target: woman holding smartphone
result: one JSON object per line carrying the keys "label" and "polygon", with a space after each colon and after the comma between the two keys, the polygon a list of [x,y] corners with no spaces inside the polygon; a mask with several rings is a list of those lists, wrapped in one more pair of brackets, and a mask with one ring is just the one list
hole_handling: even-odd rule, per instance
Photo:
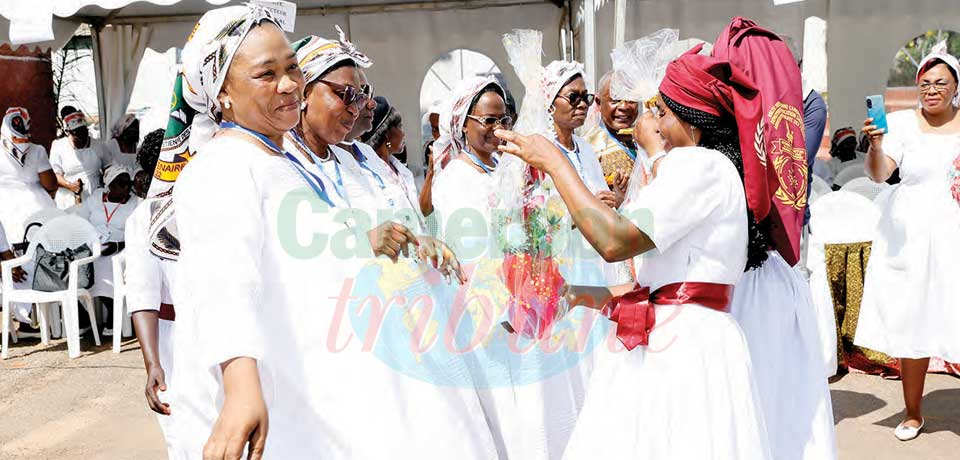
{"label": "woman holding smartphone", "polygon": [[882,212],[865,280],[864,293],[855,344],[900,358],[906,416],[895,430],[895,437],[904,441],[916,438],[924,423],[921,407],[924,381],[931,355],[953,362],[960,360],[960,338],[954,330],[960,322],[960,303],[952,285],[960,276],[957,261],[960,257],[960,159],[960,128],[958,82],[960,66],[956,57],[948,54],[945,43],[940,43],[918,65],[917,82],[920,98],[920,108],[895,112],[886,117],[889,130],[878,129],[871,117],[866,120],[862,131],[870,137],[870,147],[865,166],[869,176],[876,182],[885,182],[896,169],[900,169],[901,183],[875,200]]}

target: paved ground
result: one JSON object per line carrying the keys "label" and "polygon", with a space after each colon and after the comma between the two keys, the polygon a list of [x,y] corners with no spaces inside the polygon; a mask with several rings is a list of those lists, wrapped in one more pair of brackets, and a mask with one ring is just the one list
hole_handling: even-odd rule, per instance
{"label": "paved ground", "polygon": [[[36,340],[27,340],[12,347],[10,359],[0,362],[0,460],[82,458],[86,460],[145,459],[165,459],[162,437],[154,415],[146,407],[141,393],[144,375],[139,347],[135,341],[126,341],[120,355],[111,354],[109,346],[94,347],[85,340],[83,356],[74,360],[68,360],[64,340],[54,341],[49,347],[41,347]],[[927,383],[925,408],[927,420],[925,433],[915,441],[903,443],[892,437],[892,430],[900,420],[902,405],[899,381],[889,381],[871,376],[849,375],[831,386],[841,459],[860,460],[916,459],[933,460],[960,459],[960,380],[944,375],[929,375]]]}

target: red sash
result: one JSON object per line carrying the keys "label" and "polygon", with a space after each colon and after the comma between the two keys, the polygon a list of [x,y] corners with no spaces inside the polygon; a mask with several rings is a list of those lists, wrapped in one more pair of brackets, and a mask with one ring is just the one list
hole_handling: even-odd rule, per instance
{"label": "red sash", "polygon": [[621,296],[612,298],[604,307],[602,311],[612,321],[617,323],[616,333],[618,338],[629,351],[640,345],[648,345],[650,333],[656,324],[655,305],[670,305],[695,304],[720,311],[727,311],[732,295],[733,285],[701,282],[679,282],[660,287],[651,294],[649,287],[642,287],[638,284],[629,292]]}
{"label": "red sash", "polygon": [[159,313],[159,318],[168,321],[175,321],[175,311],[173,305],[164,303],[161,303]]}

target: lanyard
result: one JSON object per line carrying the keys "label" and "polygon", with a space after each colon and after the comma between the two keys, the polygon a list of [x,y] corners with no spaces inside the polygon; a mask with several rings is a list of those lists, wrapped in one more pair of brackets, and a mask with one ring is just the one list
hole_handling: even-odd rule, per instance
{"label": "lanyard", "polygon": [[[271,140],[262,134],[231,122],[224,122],[219,126],[224,129],[236,129],[241,130],[257,139],[264,145],[272,151],[285,157],[292,163],[298,172],[318,196],[322,200],[332,207],[336,207],[328,196],[322,181],[315,175],[304,167],[294,156],[289,153],[284,151]],[[312,175],[313,180],[309,179]]]}
{"label": "lanyard", "polygon": [[124,203],[118,203],[112,212],[108,212],[106,203],[107,203],[105,194],[103,200],[103,208],[106,220],[106,224],[109,225],[112,219],[118,210]]}
{"label": "lanyard", "polygon": [[494,163],[494,168],[491,168],[479,160],[477,156],[468,150],[469,149],[464,148],[463,151],[470,159],[476,166],[480,167],[483,172],[487,174],[492,174],[494,169],[498,165],[498,161],[495,156],[491,156],[491,158]]}
{"label": "lanyard", "polygon": [[[582,172],[583,165],[581,160],[580,153],[579,145],[574,139],[574,148],[572,151],[563,146],[559,141],[555,139],[554,142],[557,147],[561,149],[561,150],[567,158],[574,166],[581,178],[583,177],[583,170]],[[575,164],[570,155],[571,153],[575,153],[577,160]]]}
{"label": "lanyard", "polygon": [[[306,144],[300,136],[295,130],[291,130],[289,133],[294,141],[295,145],[304,153],[308,155],[317,166],[317,169],[330,181],[329,175],[328,177],[321,166],[327,160],[321,160]],[[337,193],[340,198],[349,205],[349,199],[344,190],[343,182],[338,160],[332,150],[328,146],[328,160],[333,161],[336,178],[334,185]]]}
{"label": "lanyard", "polygon": [[609,139],[610,139],[620,146],[622,149],[626,151],[628,155],[632,160],[636,161],[637,155],[636,150],[628,147],[624,144],[618,139],[609,132],[609,130],[602,126],[601,130],[602,129]]}
{"label": "lanyard", "polygon": [[381,176],[371,169],[367,164],[367,159],[366,157],[355,143],[351,145],[353,151],[357,157],[357,159],[359,166],[369,172],[377,181],[381,191],[383,191],[386,187],[384,182]]}

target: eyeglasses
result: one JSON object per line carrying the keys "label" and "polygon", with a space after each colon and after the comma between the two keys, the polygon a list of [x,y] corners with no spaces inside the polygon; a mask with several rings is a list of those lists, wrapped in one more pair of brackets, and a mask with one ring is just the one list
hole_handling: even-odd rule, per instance
{"label": "eyeglasses", "polygon": [[359,89],[351,85],[345,85],[321,79],[317,80],[327,85],[343,102],[347,106],[356,104],[357,106],[365,104],[374,97],[374,91],[371,85],[362,85]]}
{"label": "eyeglasses", "polygon": [[926,82],[919,84],[918,87],[921,93],[926,93],[932,88],[935,92],[940,93],[945,92],[949,84],[948,82],[941,80],[932,83]]}
{"label": "eyeglasses", "polygon": [[476,121],[482,124],[485,128],[489,129],[493,128],[498,125],[504,128],[511,128],[513,120],[510,116],[504,116],[500,118],[494,117],[492,116],[480,117],[472,115],[467,115],[467,117]]}
{"label": "eyeglasses", "polygon": [[566,99],[570,104],[571,106],[575,107],[580,104],[581,101],[585,102],[588,105],[592,104],[596,96],[587,92],[578,93],[572,92],[566,95],[558,95],[558,97]]}

